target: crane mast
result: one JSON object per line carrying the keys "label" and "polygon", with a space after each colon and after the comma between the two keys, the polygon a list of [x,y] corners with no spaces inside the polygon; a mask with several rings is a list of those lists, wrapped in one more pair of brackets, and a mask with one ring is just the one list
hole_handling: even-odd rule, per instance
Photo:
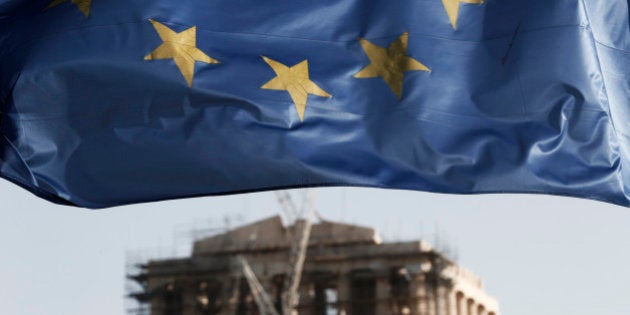
{"label": "crane mast", "polygon": [[312,228],[312,218],[314,211],[314,202],[311,190],[307,190],[305,195],[304,202],[306,212],[304,218],[301,222],[296,220],[293,225],[294,229],[290,239],[291,242],[289,256],[288,272],[284,282],[282,298],[283,311],[283,315],[289,315],[293,314],[295,309],[299,303],[299,286],[302,276],[310,235]]}
{"label": "crane mast", "polygon": [[[288,191],[276,191],[276,196],[278,201],[282,208],[288,226],[294,226],[286,231],[289,242],[289,253],[287,269],[287,275],[284,279],[282,293],[282,315],[290,315],[297,314],[296,308],[299,303],[299,286],[302,276],[309,241],[312,228],[312,218],[315,213],[314,204],[314,192],[308,188],[305,192],[301,208],[299,212]],[[238,258],[243,269],[243,273],[247,280],[252,294],[261,314],[266,315],[279,315],[273,304],[269,295],[262,286],[251,268],[245,258],[241,256]],[[303,216],[302,220],[299,219]]]}
{"label": "crane mast", "polygon": [[248,262],[243,256],[238,256],[238,261],[241,265],[243,274],[248,282],[249,288],[250,286],[250,291],[258,307],[259,311],[261,315],[279,315],[270,297],[255,275]]}

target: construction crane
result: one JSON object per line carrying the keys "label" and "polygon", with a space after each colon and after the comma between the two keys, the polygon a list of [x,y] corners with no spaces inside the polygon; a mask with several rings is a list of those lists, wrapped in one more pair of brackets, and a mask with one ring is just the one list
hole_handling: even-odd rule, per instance
{"label": "construction crane", "polygon": [[270,297],[261,284],[258,280],[246,259],[242,256],[238,256],[237,259],[239,263],[242,267],[243,274],[247,281],[250,288],[251,293],[258,307],[259,311],[261,315],[279,315]]}
{"label": "construction crane", "polygon": [[277,200],[281,207],[287,225],[293,224],[297,219],[299,214],[297,210],[297,207],[292,198],[290,193],[287,191],[275,191],[276,196]]}
{"label": "construction crane", "polygon": [[[292,315],[297,313],[295,309],[299,303],[299,286],[302,276],[304,264],[312,227],[312,216],[316,213],[314,205],[314,191],[307,189],[304,194],[300,211],[299,212],[288,191],[276,191],[276,196],[282,208],[287,225],[294,228],[287,231],[287,235],[290,245],[287,269],[287,275],[284,280],[282,295],[282,315]],[[239,257],[239,261],[243,269],[243,273],[247,280],[252,294],[261,314],[278,315],[268,294],[264,289],[244,257]]]}
{"label": "construction crane", "polygon": [[[296,217],[298,218],[304,215],[303,221],[294,220],[293,224],[294,230],[289,232],[290,242],[290,246],[288,266],[288,272],[284,282],[282,296],[283,315],[292,315],[299,302],[299,286],[301,279],[312,226],[312,218],[314,211],[314,194],[313,190],[306,190],[303,200],[303,205],[301,213]],[[285,212],[295,214],[295,206],[292,201],[288,192],[284,191],[276,192],[279,201],[283,207]]]}

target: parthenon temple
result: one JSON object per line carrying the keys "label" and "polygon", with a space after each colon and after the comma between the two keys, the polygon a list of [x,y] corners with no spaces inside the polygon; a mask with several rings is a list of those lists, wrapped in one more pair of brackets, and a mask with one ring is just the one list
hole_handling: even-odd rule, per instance
{"label": "parthenon temple", "polygon": [[[322,221],[312,227],[299,293],[298,314],[319,315],[500,315],[498,302],[485,292],[480,278],[455,263],[423,241],[414,241],[383,243],[374,229],[341,223]],[[140,273],[128,276],[142,286],[142,290],[130,296],[147,306],[147,313],[153,315],[260,314],[248,284],[237,261],[236,256],[245,257],[265,290],[273,300],[279,310],[282,306],[280,294],[286,276],[288,252],[290,247],[287,235],[304,223],[300,221],[285,227],[281,217],[276,216],[194,242],[192,256],[187,258],[155,260],[143,264]]]}

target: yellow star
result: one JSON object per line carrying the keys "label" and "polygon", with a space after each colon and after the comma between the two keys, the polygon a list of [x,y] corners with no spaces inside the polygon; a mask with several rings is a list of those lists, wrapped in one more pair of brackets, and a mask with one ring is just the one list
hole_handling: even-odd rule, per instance
{"label": "yellow star", "polygon": [[[80,11],[87,17],[89,16],[91,4],[92,0],[71,0],[72,3],[79,8]],[[47,8],[51,8],[66,2],[70,0],[53,0]]]}
{"label": "yellow star", "polygon": [[457,29],[457,23],[459,12],[460,7],[460,3],[479,4],[483,4],[485,0],[442,0],[444,6],[446,10],[453,28],[453,29]]}
{"label": "yellow star", "polygon": [[406,55],[408,44],[408,33],[404,33],[387,48],[376,45],[364,39],[360,39],[360,42],[371,63],[353,76],[356,78],[370,78],[381,77],[395,94],[400,99],[402,95],[404,74],[405,71],[430,71],[430,69],[418,61]]}
{"label": "yellow star", "polygon": [[287,66],[264,56],[262,56],[265,62],[273,69],[277,76],[266,83],[261,87],[262,89],[286,91],[289,93],[297,110],[300,120],[303,121],[308,95],[311,94],[323,97],[333,97],[309,79],[308,60],[305,60],[292,67]]}
{"label": "yellow star", "polygon": [[196,47],[196,27],[189,28],[179,33],[172,30],[166,26],[151,19],[150,20],[163,42],[163,43],[152,52],[143,58],[146,60],[173,59],[178,68],[185,79],[189,87],[192,86],[194,72],[195,62],[198,61],[210,64],[217,64],[221,62],[210,57]]}

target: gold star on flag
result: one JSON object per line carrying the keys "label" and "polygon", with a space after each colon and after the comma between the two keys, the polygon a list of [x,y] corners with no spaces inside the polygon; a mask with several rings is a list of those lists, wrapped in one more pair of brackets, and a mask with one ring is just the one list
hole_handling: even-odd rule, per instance
{"label": "gold star on flag", "polygon": [[273,70],[277,76],[263,85],[260,89],[287,91],[292,99],[298,113],[300,120],[303,121],[307,100],[309,94],[325,97],[333,97],[321,88],[309,78],[308,60],[305,60],[292,67],[289,67],[281,63],[266,57],[262,56],[264,60]]}
{"label": "gold star on flag", "polygon": [[446,10],[453,28],[453,29],[457,29],[457,23],[459,12],[460,7],[460,3],[477,4],[483,4],[485,0],[442,0],[444,6]]}
{"label": "gold star on flag", "polygon": [[195,63],[197,61],[209,64],[217,64],[221,62],[207,55],[196,47],[196,27],[189,28],[179,33],[156,21],[150,20],[163,42],[163,43],[152,52],[143,58],[147,60],[173,59],[175,63],[187,82],[188,86],[192,86]]}
{"label": "gold star on flag", "polygon": [[[81,12],[87,17],[89,16],[91,4],[92,0],[72,0],[71,1],[74,5],[78,7]],[[46,9],[51,8],[71,0],[54,0],[50,4]]]}
{"label": "gold star on flag", "polygon": [[371,63],[353,76],[356,78],[372,78],[381,77],[395,94],[399,99],[402,96],[404,72],[409,71],[430,71],[430,69],[415,59],[407,56],[408,38],[408,33],[404,33],[387,48],[376,45],[364,39],[360,39],[360,42]]}

